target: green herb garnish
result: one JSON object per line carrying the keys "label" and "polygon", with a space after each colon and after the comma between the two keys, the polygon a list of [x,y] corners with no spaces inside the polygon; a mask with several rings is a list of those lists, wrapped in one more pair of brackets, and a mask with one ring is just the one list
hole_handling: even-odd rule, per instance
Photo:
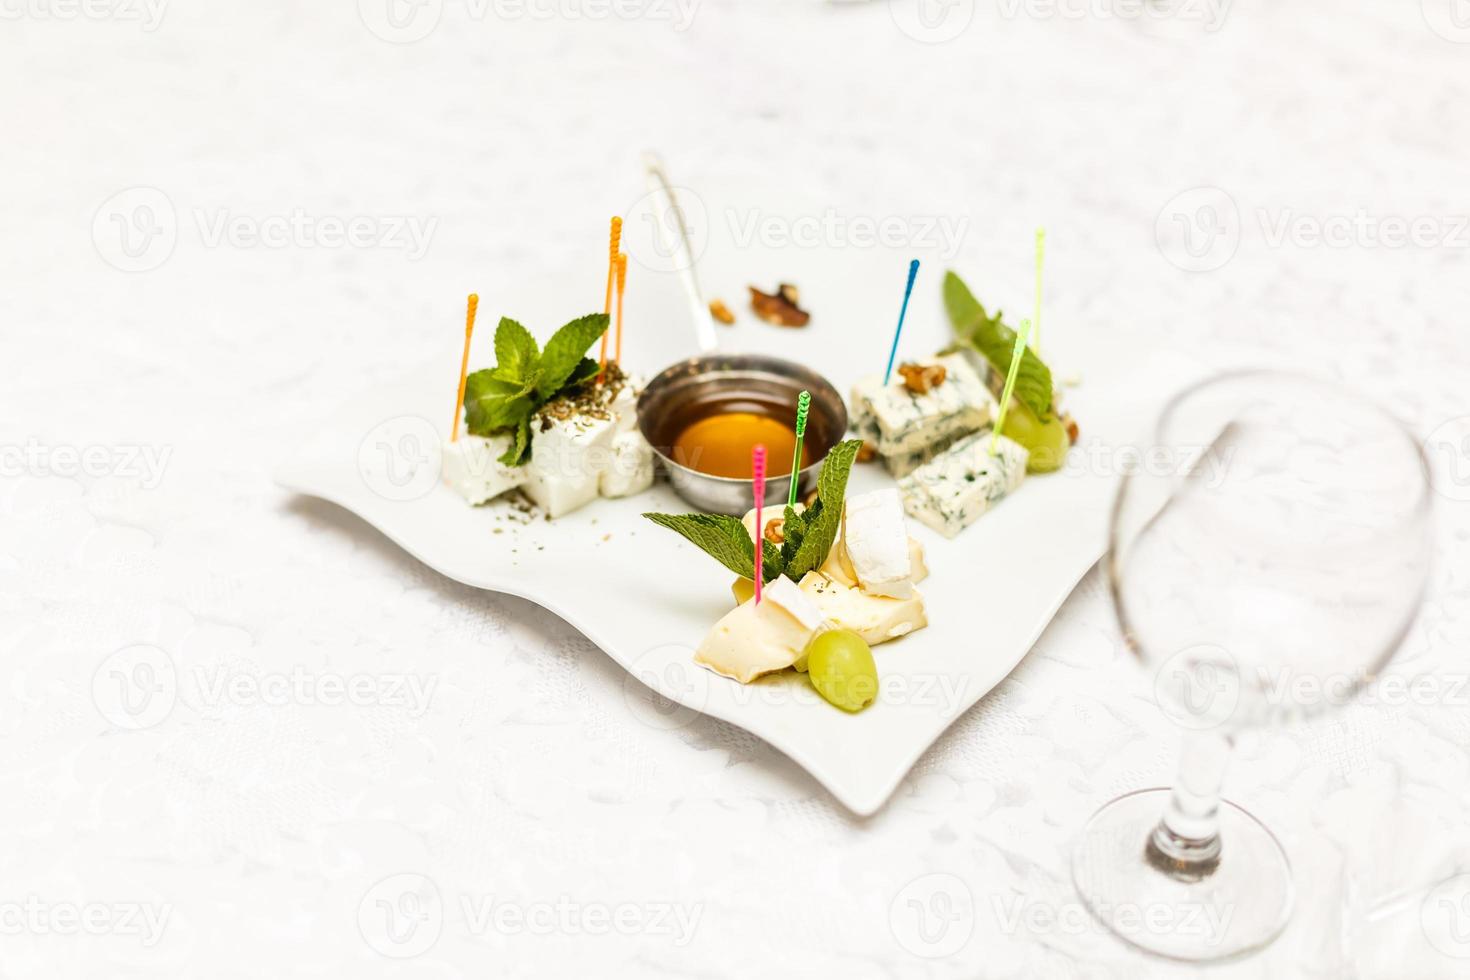
{"label": "green herb garnish", "polygon": [[[943,284],[944,303],[959,342],[976,349],[1003,377],[1010,368],[1017,333],[1002,322],[1002,314],[989,315],[963,281],[952,271],[948,271]],[[1026,348],[1023,353],[1013,395],[1041,422],[1049,422],[1053,417],[1053,390],[1051,372],[1032,349]]]}
{"label": "green herb garnish", "polygon": [[594,314],[575,319],[558,330],[541,351],[531,333],[516,321],[502,317],[495,332],[496,367],[471,373],[466,380],[465,411],[468,433],[479,436],[514,434],[514,441],[498,461],[507,466],[519,466],[527,460],[531,439],[530,419],[543,405],[598,373],[598,362],[583,355],[607,329],[609,320],[607,314]]}
{"label": "green herb garnish", "polygon": [[[825,460],[818,483],[818,496],[811,507],[799,514],[791,506],[785,507],[784,540],[779,548],[762,538],[763,583],[783,574],[797,582],[808,572],[820,568],[835,542],[840,523],[845,489],[861,440],[847,440],[834,447]],[[676,515],[645,513],[643,517],[680,534],[740,576],[753,579],[755,547],[751,535],[739,519],[731,516],[699,514]]]}

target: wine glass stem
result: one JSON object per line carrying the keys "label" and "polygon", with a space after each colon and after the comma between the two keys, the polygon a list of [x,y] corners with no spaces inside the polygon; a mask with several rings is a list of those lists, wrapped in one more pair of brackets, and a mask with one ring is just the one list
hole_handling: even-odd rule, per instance
{"label": "wine glass stem", "polygon": [[1166,811],[1146,844],[1146,858],[1157,869],[1183,880],[1198,880],[1208,876],[1218,867],[1221,850],[1218,818],[1223,780],[1234,743],[1225,735],[1195,732],[1186,738],[1179,771]]}

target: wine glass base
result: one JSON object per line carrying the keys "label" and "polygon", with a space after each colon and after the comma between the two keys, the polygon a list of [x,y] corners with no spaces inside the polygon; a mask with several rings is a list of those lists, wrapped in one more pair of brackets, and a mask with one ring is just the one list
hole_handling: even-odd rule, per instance
{"label": "wine glass base", "polygon": [[1206,874],[1179,874],[1148,853],[1148,843],[1168,804],[1170,789],[1149,789],[1126,794],[1099,808],[1082,831],[1073,856],[1073,881],[1084,904],[1103,926],[1127,943],[1145,952],[1180,961],[1200,963],[1231,959],[1258,951],[1278,937],[1291,917],[1294,893],[1290,865],[1280,843],[1255,817],[1232,803],[1221,801],[1219,813],[1221,847],[1217,863]]}

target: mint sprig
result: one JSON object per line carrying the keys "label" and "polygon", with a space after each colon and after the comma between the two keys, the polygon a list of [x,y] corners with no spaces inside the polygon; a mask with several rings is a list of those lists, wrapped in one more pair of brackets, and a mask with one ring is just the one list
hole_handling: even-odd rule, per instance
{"label": "mint sprig", "polygon": [[541,351],[530,331],[513,319],[501,318],[494,337],[497,366],[471,373],[466,380],[465,415],[468,431],[474,435],[513,434],[514,440],[498,461],[507,466],[519,466],[527,459],[531,441],[530,420],[537,410],[568,389],[596,375],[599,363],[583,355],[608,327],[607,314],[593,314],[574,320],[560,328]]}
{"label": "mint sprig", "polygon": [[[1014,351],[1016,332],[1002,322],[1002,314],[989,315],[962,280],[952,271],[948,271],[943,284],[943,299],[954,331],[960,342],[975,348],[1002,376],[1008,372]],[[1023,353],[1013,394],[1039,421],[1046,422],[1053,418],[1053,384],[1050,370],[1029,346]]]}
{"label": "mint sprig", "polygon": [[[834,447],[825,460],[818,483],[818,499],[801,515],[789,506],[785,508],[784,541],[780,548],[762,539],[763,582],[783,574],[797,583],[806,573],[822,566],[835,542],[841,519],[845,488],[862,440],[847,440]],[[680,534],[740,576],[753,579],[754,543],[742,521],[732,516],[700,514],[676,515],[645,513],[643,517]]]}

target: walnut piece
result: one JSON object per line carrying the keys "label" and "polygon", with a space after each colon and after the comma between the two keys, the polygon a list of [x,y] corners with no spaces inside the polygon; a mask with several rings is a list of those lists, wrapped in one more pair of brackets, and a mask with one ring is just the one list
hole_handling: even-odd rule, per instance
{"label": "walnut piece", "polygon": [[899,366],[898,370],[908,390],[916,394],[924,394],[945,381],[947,376],[946,368],[939,364],[922,365],[914,363],[904,363]]}
{"label": "walnut piece", "polygon": [[864,440],[857,451],[855,459],[857,463],[864,463],[872,461],[877,456],[877,449],[876,444],[868,440]]}
{"label": "walnut piece", "polygon": [[1069,414],[1063,414],[1062,419],[1064,425],[1069,439],[1070,444],[1076,444],[1080,436],[1079,426],[1074,417]]}
{"label": "walnut piece", "polygon": [[757,316],[766,322],[785,327],[802,327],[808,324],[811,315],[799,307],[799,292],[794,285],[784,283],[779,285],[776,294],[767,294],[753,286],[749,287],[752,307]]}
{"label": "walnut piece", "polygon": [[771,518],[766,524],[763,534],[765,540],[775,545],[781,545],[784,541],[784,517]]}
{"label": "walnut piece", "polygon": [[726,325],[732,325],[735,321],[735,317],[723,301],[719,299],[710,300],[709,307],[712,316],[719,322]]}

